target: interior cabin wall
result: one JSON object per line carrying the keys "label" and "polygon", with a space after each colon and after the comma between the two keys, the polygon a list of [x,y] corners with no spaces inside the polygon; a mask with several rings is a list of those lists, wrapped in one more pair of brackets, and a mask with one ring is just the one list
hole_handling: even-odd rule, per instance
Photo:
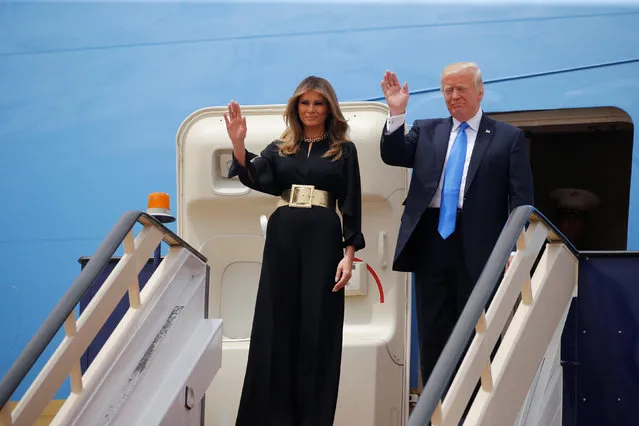
{"label": "interior cabin wall", "polygon": [[[536,205],[553,223],[557,223],[557,202],[550,197],[551,191],[556,188],[579,188],[594,192],[599,198],[600,204],[589,213],[588,221],[580,250],[626,250],[627,244],[628,218],[633,131],[632,127],[621,123],[617,125],[595,126],[585,126],[577,131],[550,133],[529,131],[531,150],[531,164],[533,169]],[[621,131],[615,127],[625,127]]]}

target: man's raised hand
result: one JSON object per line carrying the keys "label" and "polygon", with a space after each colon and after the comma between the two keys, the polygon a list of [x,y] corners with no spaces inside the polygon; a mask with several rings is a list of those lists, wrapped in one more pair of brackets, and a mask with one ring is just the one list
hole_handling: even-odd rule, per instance
{"label": "man's raised hand", "polygon": [[381,86],[387,103],[390,109],[391,117],[405,113],[407,104],[409,99],[409,94],[408,85],[406,81],[402,87],[395,73],[388,71],[386,71],[381,82]]}

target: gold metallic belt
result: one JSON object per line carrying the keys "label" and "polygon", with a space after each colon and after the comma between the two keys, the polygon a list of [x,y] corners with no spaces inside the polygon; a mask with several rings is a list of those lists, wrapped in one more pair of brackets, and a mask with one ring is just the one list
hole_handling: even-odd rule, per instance
{"label": "gold metallic belt", "polygon": [[335,199],[329,192],[317,189],[312,185],[299,185],[293,184],[290,190],[283,191],[280,199],[278,200],[277,207],[286,206],[300,208],[310,208],[313,206],[334,207],[335,203]]}

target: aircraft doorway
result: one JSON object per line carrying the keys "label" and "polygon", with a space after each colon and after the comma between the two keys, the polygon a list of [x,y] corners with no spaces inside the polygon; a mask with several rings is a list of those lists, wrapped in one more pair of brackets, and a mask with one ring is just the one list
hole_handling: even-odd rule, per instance
{"label": "aircraft doorway", "polygon": [[[633,125],[629,116],[618,108],[585,108],[489,114],[494,118],[513,124],[526,132],[534,183],[535,206],[567,235],[576,235],[572,239],[578,250],[627,250],[628,217],[633,136]],[[563,187],[564,191],[554,191]],[[568,197],[574,202],[567,202]]]}

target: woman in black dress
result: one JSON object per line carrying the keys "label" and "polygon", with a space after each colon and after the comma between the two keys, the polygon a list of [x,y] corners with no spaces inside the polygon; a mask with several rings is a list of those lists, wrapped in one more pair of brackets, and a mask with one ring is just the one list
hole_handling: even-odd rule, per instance
{"label": "woman in black dress", "polygon": [[[258,155],[245,150],[246,122],[236,102],[231,102],[224,117],[234,151],[229,177],[238,175],[243,184],[255,190],[278,196],[277,207],[268,221],[261,273],[255,309],[247,367],[236,426],[329,426],[333,424],[339,386],[344,312],[344,287],[350,278],[354,253],[366,245],[361,229],[361,191],[359,167],[355,145],[347,139],[348,125],[342,114],[333,87],[324,79],[311,76],[302,81],[288,102],[284,115],[287,127],[280,139],[271,143]],[[336,212],[336,205],[342,214],[342,221]]]}

